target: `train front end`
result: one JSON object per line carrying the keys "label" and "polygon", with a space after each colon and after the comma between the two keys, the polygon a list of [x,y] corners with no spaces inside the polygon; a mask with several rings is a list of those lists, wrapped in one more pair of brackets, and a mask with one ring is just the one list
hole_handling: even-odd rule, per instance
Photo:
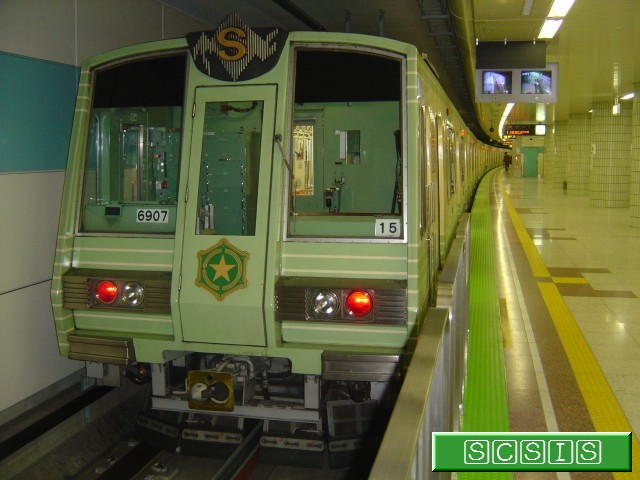
{"label": "train front end", "polygon": [[393,402],[402,376],[401,360],[430,289],[416,266],[421,244],[417,209],[409,207],[409,198],[420,198],[409,179],[411,148],[407,91],[416,94],[414,48],[382,38],[323,33],[288,33],[279,28],[251,29],[233,14],[213,31],[190,34],[187,38],[129,47],[95,57],[83,63],[63,198],[51,297],[61,354],[87,362],[87,373],[107,384],[124,374],[136,382],[151,381],[151,412],[141,416],[140,427],[154,438],[167,437],[185,452],[221,452],[242,439],[259,422],[263,450],[276,459],[312,464],[329,449],[337,465],[381,432],[375,430]]}

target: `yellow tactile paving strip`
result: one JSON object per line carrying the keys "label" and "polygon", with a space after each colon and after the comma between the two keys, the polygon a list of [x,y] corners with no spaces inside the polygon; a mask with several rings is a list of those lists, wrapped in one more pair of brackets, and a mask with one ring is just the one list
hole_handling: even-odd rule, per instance
{"label": "yellow tactile paving strip", "polygon": [[[602,432],[630,432],[631,428],[621,408],[579,327],[557,288],[556,283],[582,283],[578,278],[562,277],[552,277],[512,204],[500,178],[499,182],[505,204],[524,251],[535,277],[539,278],[538,286],[573,370],[574,374],[595,429]],[[613,472],[614,479],[640,479],[640,444],[636,436],[632,434],[632,472]]]}

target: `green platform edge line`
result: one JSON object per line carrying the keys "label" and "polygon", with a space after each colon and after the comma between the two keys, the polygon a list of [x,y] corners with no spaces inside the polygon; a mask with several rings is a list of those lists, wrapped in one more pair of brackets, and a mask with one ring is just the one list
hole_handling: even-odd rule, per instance
{"label": "green platform edge line", "polygon": [[[467,368],[461,425],[461,432],[509,432],[509,423],[504,356],[499,299],[494,258],[493,228],[491,219],[490,184],[495,172],[486,174],[477,189],[471,214],[469,334],[468,343]],[[456,477],[463,480],[486,479],[496,480],[513,479],[511,472],[461,472]]]}

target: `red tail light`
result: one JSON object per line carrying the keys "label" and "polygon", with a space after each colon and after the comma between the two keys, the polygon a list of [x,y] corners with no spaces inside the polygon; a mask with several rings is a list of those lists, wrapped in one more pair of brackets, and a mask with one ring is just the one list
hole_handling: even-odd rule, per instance
{"label": "red tail light", "polygon": [[96,296],[98,300],[102,303],[106,304],[110,304],[114,302],[118,295],[118,291],[117,287],[113,282],[109,281],[102,281],[97,285],[96,290]]}
{"label": "red tail light", "polygon": [[345,302],[345,306],[349,314],[359,318],[367,315],[371,311],[373,304],[372,298],[368,292],[360,290],[356,290],[349,293]]}

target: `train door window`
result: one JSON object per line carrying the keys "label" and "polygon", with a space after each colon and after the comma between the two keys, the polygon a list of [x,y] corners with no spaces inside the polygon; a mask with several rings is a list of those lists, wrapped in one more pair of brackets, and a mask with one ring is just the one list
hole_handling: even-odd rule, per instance
{"label": "train door window", "polygon": [[460,168],[461,180],[464,186],[465,178],[465,173],[467,161],[467,144],[464,137],[461,136],[460,141],[460,153],[461,157],[460,162]]}
{"label": "train door window", "polygon": [[419,125],[420,144],[419,148],[420,154],[420,173],[419,178],[420,200],[420,232],[421,238],[425,238],[428,229],[430,205],[428,202],[428,191],[430,187],[428,179],[428,147],[427,110],[425,106],[421,106],[420,110]]}
{"label": "train door window", "polygon": [[149,57],[130,62],[109,65],[94,72],[92,108],[88,132],[80,230],[84,232],[150,234],[170,234],[175,231],[177,195],[186,63],[185,53]]}
{"label": "train door window", "polygon": [[452,197],[456,190],[456,178],[457,172],[456,163],[456,142],[454,130],[450,127],[446,127],[444,138],[445,143],[444,147],[445,151],[445,161],[448,166],[448,170],[449,176],[448,180],[449,186],[449,196]]}
{"label": "train door window", "polygon": [[389,241],[404,239],[405,190],[403,153],[404,95],[403,76],[405,61],[403,56],[369,48],[295,45],[292,56],[292,136],[290,140],[294,177],[288,186],[286,238],[359,238]]}
{"label": "train door window", "polygon": [[227,101],[206,103],[202,135],[196,228],[196,235],[255,235],[258,188],[258,178],[264,101]]}

